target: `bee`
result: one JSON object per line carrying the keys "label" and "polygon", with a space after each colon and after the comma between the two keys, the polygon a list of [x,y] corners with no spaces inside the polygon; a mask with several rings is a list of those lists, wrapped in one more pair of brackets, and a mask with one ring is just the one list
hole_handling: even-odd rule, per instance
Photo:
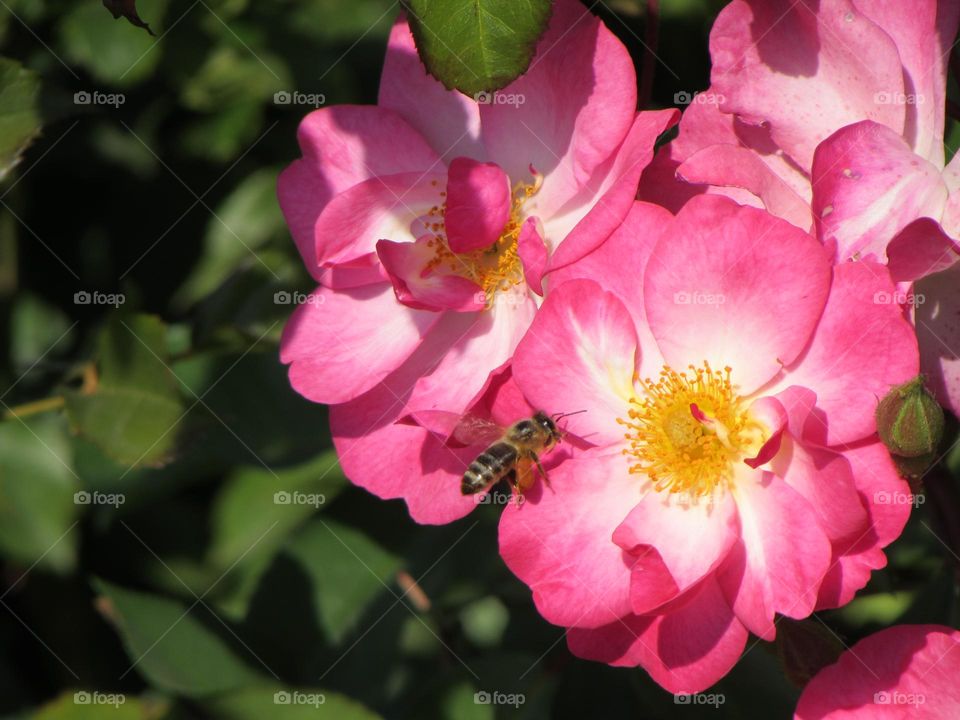
{"label": "bee", "polygon": [[[532,417],[520,420],[504,430],[494,425],[502,434],[470,463],[462,478],[461,491],[463,495],[472,495],[483,491],[507,477],[515,491],[521,495],[532,486],[535,479],[531,468],[536,467],[544,481],[549,485],[548,476],[540,460],[540,455],[552,450],[561,441],[562,433],[557,424],[559,418],[576,413],[558,414],[550,417],[543,411],[537,411]],[[472,423],[478,424],[475,418]]]}
{"label": "bee", "polygon": [[542,411],[538,411],[532,417],[520,420],[505,430],[500,438],[491,444],[470,463],[462,478],[461,491],[463,495],[471,495],[482,491],[504,478],[511,476],[511,484],[521,494],[533,484],[532,467],[534,463],[546,482],[547,476],[538,455],[547,452],[560,443],[561,435],[555,421]]}
{"label": "bee", "polygon": [[435,410],[421,410],[403,418],[400,423],[420,426],[438,437],[446,438],[446,444],[452,447],[486,447],[468,466],[462,477],[461,490],[463,495],[475,495],[488,489],[501,480],[508,479],[514,491],[521,495],[535,482],[534,465],[549,486],[549,479],[540,459],[541,455],[551,450],[560,443],[565,433],[557,424],[561,418],[585,412],[559,413],[552,416],[541,410],[506,427],[471,414],[463,415]]}

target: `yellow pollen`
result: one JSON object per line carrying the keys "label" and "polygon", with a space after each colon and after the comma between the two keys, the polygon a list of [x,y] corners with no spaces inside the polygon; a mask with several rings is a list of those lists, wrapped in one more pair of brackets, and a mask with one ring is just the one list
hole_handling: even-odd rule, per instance
{"label": "yellow pollen", "polygon": [[746,411],[744,402],[736,392],[730,378],[731,368],[727,367],[722,371],[714,370],[704,361],[702,369],[691,365],[688,372],[677,372],[665,365],[656,382],[646,379],[641,381],[642,396],[631,398],[627,419],[617,419],[628,431],[625,436],[630,446],[623,452],[637,461],[630,466],[630,472],[647,476],[655,490],[682,493],[691,498],[711,495],[715,489],[725,489],[733,480],[737,463],[756,454],[766,439],[766,429]]}
{"label": "yellow pollen", "polygon": [[[523,207],[527,200],[538,192],[543,182],[543,176],[536,172],[532,183],[516,182],[511,191],[511,208],[509,218],[498,240],[491,247],[458,254],[450,250],[445,233],[444,216],[447,205],[434,206],[427,213],[426,227],[435,234],[427,243],[434,251],[434,256],[425,267],[424,273],[438,271],[449,272],[469,279],[482,288],[487,308],[491,307],[497,293],[505,291],[523,282],[524,278],[522,265],[518,253],[518,241],[524,220]],[[446,193],[442,191],[441,196],[445,197]]]}

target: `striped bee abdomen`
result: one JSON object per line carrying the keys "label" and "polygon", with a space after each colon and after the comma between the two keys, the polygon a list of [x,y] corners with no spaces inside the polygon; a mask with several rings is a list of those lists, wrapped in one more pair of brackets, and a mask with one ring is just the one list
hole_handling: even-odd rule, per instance
{"label": "striped bee abdomen", "polygon": [[500,441],[495,443],[482,453],[469,465],[462,478],[461,490],[464,495],[475,494],[501,479],[513,469],[518,459],[517,448],[506,442]]}

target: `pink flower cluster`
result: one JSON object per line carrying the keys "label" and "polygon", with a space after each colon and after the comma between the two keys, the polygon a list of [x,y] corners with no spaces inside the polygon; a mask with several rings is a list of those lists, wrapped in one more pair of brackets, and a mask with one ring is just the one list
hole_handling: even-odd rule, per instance
{"label": "pink flower cluster", "polygon": [[[287,323],[281,353],[297,392],[330,406],[332,432],[343,470],[354,483],[383,498],[403,498],[418,523],[446,523],[473,511],[478,499],[460,492],[463,471],[484,447],[455,442],[448,418],[476,415],[505,427],[538,411],[563,415],[564,443],[543,458],[551,484],[539,482],[501,514],[500,552],[548,621],[565,628],[572,653],[615,665],[640,666],[671,692],[699,692],[726,674],[744,651],[749,633],[773,640],[778,616],[799,618],[847,603],[887,561],[883,549],[899,535],[908,517],[910,492],[877,437],[874,413],[879,397],[924,369],[944,405],[960,408],[960,165],[944,165],[945,55],[957,31],[958,2],[863,0],[733,0],[718,17],[711,36],[713,103],[696,102],[684,111],[636,111],[636,75],[626,48],[576,0],[558,0],[529,70],[500,93],[523,102],[480,102],[444,87],[425,72],[403,17],[391,31],[377,105],[325,107],[304,118],[298,135],[303,154],[278,182],[281,207],[317,289]],[[850,667],[842,661],[809,688],[826,687]],[[655,142],[679,121],[679,136],[654,154]],[[811,700],[797,717],[826,717]]]}

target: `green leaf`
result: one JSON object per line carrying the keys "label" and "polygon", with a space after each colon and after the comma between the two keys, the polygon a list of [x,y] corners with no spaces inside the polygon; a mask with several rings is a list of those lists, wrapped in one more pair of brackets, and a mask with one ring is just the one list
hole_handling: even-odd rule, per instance
{"label": "green leaf", "polygon": [[23,152],[37,136],[40,131],[40,119],[38,107],[39,79],[33,71],[23,68],[18,62],[0,57],[0,181],[4,180],[10,172],[19,162]]}
{"label": "green leaf", "polygon": [[469,95],[500,89],[507,85],[527,70],[535,50],[537,41],[546,28],[551,10],[551,0],[528,0],[522,3],[515,0],[403,0],[410,14],[411,27],[419,54],[428,71],[449,89],[456,88]]}
{"label": "green leaf", "polygon": [[463,625],[465,634],[476,644],[482,647],[492,647],[500,644],[510,619],[508,610],[498,598],[491,596],[476,601],[464,607],[460,614],[460,618]]}
{"label": "green leaf", "polygon": [[133,667],[153,685],[164,690],[193,697],[200,697],[243,687],[258,681],[259,675],[236,656],[221,635],[199,619],[206,612],[203,605],[189,605],[165,598],[122,588],[103,581],[96,581],[95,586],[107,599],[105,615],[116,625]]}
{"label": "green leaf", "polygon": [[270,471],[257,467],[241,468],[228,479],[214,502],[211,521],[212,539],[209,555],[210,563],[222,572],[244,558],[231,573],[230,584],[225,580],[223,584],[228,593],[222,597],[217,595],[218,606],[235,618],[244,614],[259,579],[268,567],[271,559],[294,530],[305,522],[317,509],[325,507],[346,487],[346,480],[338,464],[335,451],[328,451],[311,461],[293,468]]}
{"label": "green leaf", "polygon": [[145,29],[150,35],[154,35],[148,24],[141,19],[138,13],[136,5],[136,0],[102,0],[104,5],[111,13],[115,19],[123,16],[133,25]]}
{"label": "green leaf", "polygon": [[204,701],[204,707],[215,720],[261,720],[265,718],[280,720],[378,720],[381,716],[369,710],[358,702],[339,694],[317,689],[297,689],[274,687],[255,687]]}
{"label": "green leaf", "polygon": [[289,18],[290,26],[309,35],[318,46],[331,45],[336,42],[345,42],[349,44],[359,37],[385,41],[392,22],[392,3],[387,0],[324,0],[323,2],[299,3],[289,6],[285,11],[285,17]]}
{"label": "green leaf", "polygon": [[304,527],[286,548],[286,554],[296,561],[310,578],[318,623],[332,641],[338,643],[356,628],[366,608],[380,593],[389,593],[388,587],[398,594],[393,583],[393,576],[400,566],[400,559],[382,548],[361,531],[333,521],[317,518]]}
{"label": "green leaf", "polygon": [[176,381],[167,366],[164,324],[158,318],[147,316],[124,317],[117,315],[106,325],[99,339],[99,382],[93,392],[73,391],[67,395],[67,412],[74,430],[94,442],[114,460],[129,467],[162,465],[169,459],[175,445],[179,421],[183,412],[181,399],[176,389]]}
{"label": "green leaf", "polygon": [[[262,466],[288,465],[308,460],[330,444],[325,408],[306,400],[291,389],[285,368],[278,360],[276,348],[260,349],[269,345],[266,336],[243,342],[246,352],[213,352],[199,353],[176,364],[174,370],[180,380],[189,387],[191,392],[203,397],[204,405],[196,409],[197,421],[192,429],[202,440],[207,458],[221,457],[232,464],[243,463]],[[278,320],[270,326],[279,331],[281,324]]]}
{"label": "green leaf", "polygon": [[124,694],[98,691],[95,699],[92,691],[79,690],[75,692],[69,691],[31,714],[29,720],[159,720],[166,715],[169,703],[158,699],[144,700]]}
{"label": "green leaf", "polygon": [[208,295],[225,281],[241,264],[252,265],[262,262],[254,252],[270,238],[282,236],[284,224],[276,198],[276,183],[278,172],[273,169],[262,169],[245,178],[216,210],[216,216],[211,217],[204,241],[204,249],[200,260],[176,295],[175,304],[189,306]]}
{"label": "green leaf", "polygon": [[918,593],[912,590],[905,590],[888,593],[878,593],[856,597],[853,601],[836,611],[838,616],[851,626],[860,628],[870,623],[887,625],[896,623],[898,619],[902,617],[912,603],[916,600]]}
{"label": "green leaf", "polygon": [[[220,46],[210,53],[204,62],[186,82],[182,91],[182,104],[188,109],[208,113],[218,112],[231,105],[250,101],[263,102],[271,98],[276,92],[289,86],[290,81],[284,64],[272,57],[253,56],[243,48]],[[271,69],[275,65],[282,71],[278,78]]]}
{"label": "green leaf", "polygon": [[[346,480],[338,464],[336,453],[331,450],[300,466],[271,472],[259,467],[242,468],[229,478],[214,503],[212,520],[213,534],[211,557],[215,564],[222,567],[229,566],[271,528],[277,525],[271,533],[272,538],[283,538],[288,530],[299,525],[314,512],[328,503],[345,487]],[[266,550],[277,542],[265,540],[261,547]]]}
{"label": "green leaf", "polygon": [[960,145],[960,123],[955,119],[947,118],[946,125],[946,131],[944,144],[946,155],[945,160],[948,164],[955,155]]}
{"label": "green leaf", "polygon": [[[67,59],[84,67],[100,82],[126,86],[135,84],[152,74],[160,59],[163,47],[156,38],[126,23],[114,22],[95,1],[76,4],[63,18],[59,26],[59,44],[63,49]],[[157,27],[167,6],[167,0],[140,0],[140,11]]]}
{"label": "green leaf", "polygon": [[262,128],[264,119],[263,104],[259,102],[247,101],[229,105],[217,113],[203,116],[185,128],[179,140],[184,151],[197,157],[220,162],[226,162],[237,157],[255,141]]}
{"label": "green leaf", "polygon": [[58,572],[70,571],[75,564],[79,530],[73,528],[79,507],[74,502],[74,493],[79,489],[70,467],[72,460],[65,424],[61,416],[46,414],[23,420],[13,419],[0,423],[0,552],[29,567],[36,562],[42,567]]}
{"label": "green leaf", "polygon": [[[443,698],[442,705],[445,712],[443,717],[450,718],[457,718],[457,720],[494,720],[496,707],[491,704],[477,703],[478,693],[470,683],[462,682],[449,689]],[[516,710],[511,705],[510,710]]]}
{"label": "green leaf", "polygon": [[43,359],[51,359],[57,357],[70,347],[70,323],[63,311],[34,294],[21,293],[11,313],[10,328],[11,344],[10,355],[13,366],[18,373],[31,369]]}

